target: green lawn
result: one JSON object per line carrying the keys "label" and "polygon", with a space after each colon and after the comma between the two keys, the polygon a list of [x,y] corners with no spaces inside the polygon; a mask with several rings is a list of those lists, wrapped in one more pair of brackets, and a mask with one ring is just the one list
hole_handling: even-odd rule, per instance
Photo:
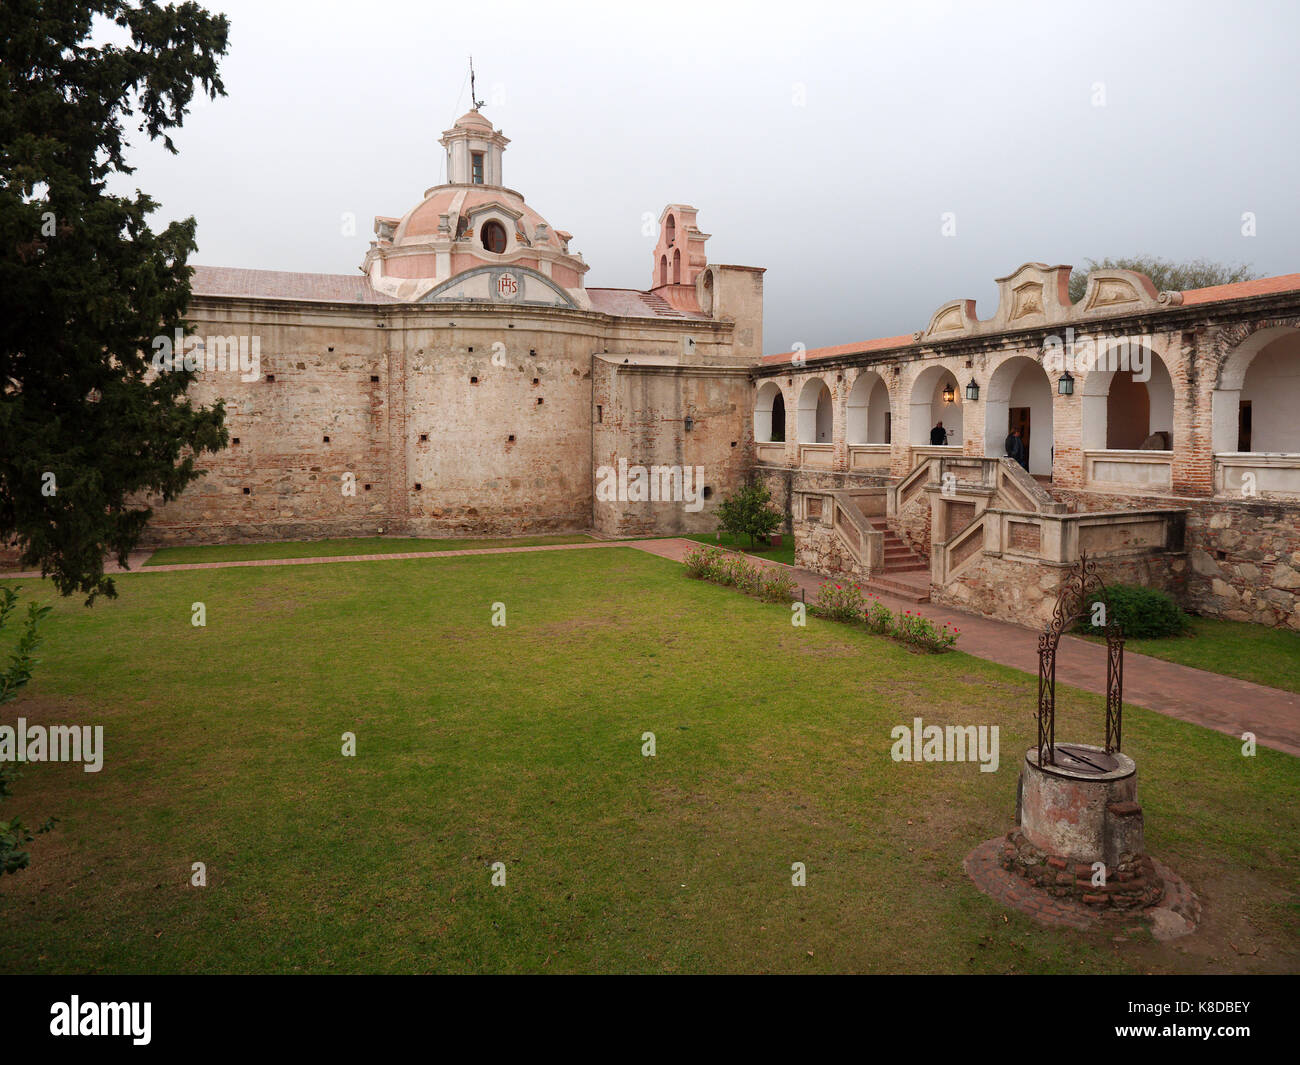
{"label": "green lawn", "polygon": [[[795,629],[787,609],[685,578],[679,565],[630,549],[122,575],[117,601],[58,601],[33,685],[4,714],[34,723],[104,724],[106,763],[97,775],[68,764],[29,764],[2,816],[61,822],[31,845],[32,868],[0,880],[0,972],[695,972],[699,971],[1150,972],[1300,968],[1300,760],[1267,750],[1243,759],[1237,740],[1132,707],[1125,711],[1125,749],[1138,759],[1150,850],[1185,876],[1207,901],[1206,926],[1191,939],[1158,945],[1145,933],[1048,931],[978,893],[961,870],[973,846],[1011,828],[1019,756],[1032,742],[1035,678],[958,653],[922,657],[882,638],[817,618]],[[919,715],[927,722],[999,725],[1001,768],[892,762],[890,729]],[[1060,721],[1102,721],[1101,698],[1060,688]],[[208,887],[189,887],[192,862],[207,863]],[[807,887],[791,886],[791,863],[807,863]],[[356,733],[357,757],[341,757],[341,734]],[[206,604],[206,628],[190,625],[193,603]],[[506,627],[490,624],[494,602],[506,604]],[[642,757],[644,732],[656,734],[657,756]],[[506,863],[506,886],[489,884],[496,861]]]}
{"label": "green lawn", "polygon": [[[1248,623],[1193,617],[1187,634],[1179,637],[1125,640],[1126,650],[1284,690],[1300,692],[1300,632],[1275,629]],[[1104,642],[1104,638],[1088,636],[1092,640]]]}
{"label": "green lawn", "polygon": [[224,545],[167,547],[157,550],[144,565],[149,566],[214,562],[325,557],[370,554],[391,554],[590,542],[594,539],[583,534],[491,539],[441,539],[389,537],[343,538],[312,541],[298,541]]}
{"label": "green lawn", "polygon": [[750,549],[747,537],[737,537],[729,533],[722,533],[720,540],[717,534],[686,535],[681,538],[703,543],[736,550],[762,558],[773,560],[794,566],[794,544],[792,534],[784,534],[781,547]]}

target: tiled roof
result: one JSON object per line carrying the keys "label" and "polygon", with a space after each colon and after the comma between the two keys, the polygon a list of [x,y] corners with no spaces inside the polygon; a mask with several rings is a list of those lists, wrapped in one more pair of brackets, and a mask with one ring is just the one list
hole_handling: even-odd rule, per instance
{"label": "tiled roof", "polygon": [[1201,304],[1248,298],[1263,295],[1300,290],[1300,273],[1291,274],[1230,284],[1182,291],[1183,305]]}
{"label": "tiled roof", "polygon": [[587,288],[593,310],[617,316],[663,318],[685,320],[706,320],[704,315],[679,310],[673,307],[658,294],[636,290],[605,288]]}
{"label": "tiled roof", "polygon": [[362,273],[343,275],[221,267],[195,266],[191,286],[194,295],[370,304],[399,302],[391,297],[375,291]]}
{"label": "tiled roof", "polygon": [[[807,360],[826,358],[840,355],[855,354],[904,346],[913,343],[913,338],[911,334],[882,338],[860,342],[806,350],[803,354]],[[777,364],[791,361],[794,355],[794,351],[763,356],[763,364]]]}
{"label": "tiled roof", "polygon": [[[1183,291],[1181,303],[1185,306],[1230,301],[1283,292],[1300,291],[1300,273]],[[803,355],[809,360],[861,353],[904,346],[912,342],[911,334],[807,350]],[[764,355],[762,364],[779,364],[791,361],[794,352]]]}
{"label": "tiled roof", "polygon": [[[365,274],[339,275],[222,267],[195,266],[191,285],[193,294],[198,296],[237,297],[342,303],[391,304],[402,302],[373,289]],[[636,290],[597,288],[587,290],[593,310],[617,316],[686,320],[704,320],[704,315],[676,310],[658,294]]]}

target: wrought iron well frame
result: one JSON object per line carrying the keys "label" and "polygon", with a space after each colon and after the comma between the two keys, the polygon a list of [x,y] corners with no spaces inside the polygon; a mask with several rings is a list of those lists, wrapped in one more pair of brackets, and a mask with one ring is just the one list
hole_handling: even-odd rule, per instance
{"label": "wrought iron well frame", "polygon": [[[1106,586],[1099,575],[1096,560],[1089,560],[1085,550],[1071,567],[1059,588],[1050,626],[1038,636],[1039,671],[1037,725],[1038,765],[1055,765],[1055,711],[1056,661],[1060,638],[1066,627],[1083,615],[1089,593],[1104,594]],[[1121,626],[1114,620],[1113,611],[1108,610],[1104,631],[1107,645],[1107,662],[1105,736],[1105,752],[1110,755],[1121,750],[1123,693],[1123,660],[1124,638]]]}

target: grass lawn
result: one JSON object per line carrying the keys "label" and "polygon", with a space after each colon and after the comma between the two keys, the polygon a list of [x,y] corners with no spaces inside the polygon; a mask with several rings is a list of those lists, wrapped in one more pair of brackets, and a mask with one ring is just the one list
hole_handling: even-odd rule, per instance
{"label": "grass lawn", "polygon": [[767,548],[760,547],[754,550],[750,549],[747,537],[737,537],[732,534],[723,532],[720,540],[716,534],[686,535],[681,538],[702,543],[736,550],[762,558],[773,560],[794,566],[794,542],[791,534],[784,534],[781,547]]}
{"label": "grass lawn", "polygon": [[[961,866],[972,847],[1011,828],[1019,757],[1032,742],[1036,678],[958,653],[920,657],[885,639],[816,618],[795,629],[788,610],[683,577],[680,565],[628,548],[593,551],[121,575],[117,601],[58,601],[32,685],[4,715],[44,724],[103,724],[106,762],[97,775],[70,764],[28,764],[2,816],[61,822],[30,845],[32,868],[0,880],[0,972],[422,972],[763,971],[1068,972],[1295,971],[1300,965],[1300,760],[1265,749],[1243,759],[1236,739],[1132,707],[1125,712],[1125,749],[1139,761],[1149,847],[1202,894],[1207,916],[1198,934],[1164,945],[1124,925],[1092,933],[1044,929],[977,892]],[[920,715],[926,722],[999,725],[1002,757],[997,773],[972,764],[893,763],[890,728]],[[1103,700],[1061,687],[1058,720],[1086,741],[1097,739]],[[208,886],[189,887],[192,862],[206,862]],[[807,863],[807,887],[791,886],[791,863]],[[207,627],[191,627],[191,604],[206,603]],[[340,756],[342,733],[356,733],[357,757]],[[492,863],[505,862],[506,886],[491,887]],[[506,627],[492,627],[492,603],[506,604]],[[657,756],[642,756],[644,732],[656,734]],[[52,598],[38,581],[23,590]]]}
{"label": "grass lawn", "polygon": [[591,542],[593,538],[583,534],[492,539],[445,539],[378,537],[203,546],[181,546],[161,548],[146,562],[147,566],[272,559],[310,558],[369,554],[389,554]]}
{"label": "grass lawn", "polygon": [[[1196,617],[1192,617],[1188,633],[1178,637],[1126,640],[1125,650],[1293,692],[1300,692],[1300,632],[1274,629],[1255,624]],[[1104,642],[1104,638],[1088,636],[1095,642]]]}

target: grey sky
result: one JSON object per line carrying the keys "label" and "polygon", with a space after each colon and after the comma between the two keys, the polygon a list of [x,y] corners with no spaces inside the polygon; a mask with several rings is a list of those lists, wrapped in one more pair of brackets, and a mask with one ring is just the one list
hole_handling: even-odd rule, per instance
{"label": "grey sky", "polygon": [[[373,215],[401,215],[442,179],[438,134],[469,106],[465,56],[473,52],[484,113],[513,140],[504,157],[504,180],[556,227],[568,230],[590,266],[588,286],[649,287],[653,238],[642,235],[642,217],[676,201],[698,206],[710,261],[766,266],[766,351],[841,343],[920,330],[940,302],[976,297],[981,318],[994,313],[994,280],[1025,261],[1070,262],[1138,252],[1248,262],[1263,275],[1300,271],[1300,211],[1297,206],[1300,6],[1290,3],[888,4],[816,3],[561,4],[212,0],[232,21],[231,48],[222,70],[229,97],[198,106],[176,138],[178,157],[137,142],[133,181],[163,203],[157,220],[193,214],[198,219],[199,264],[343,273],[356,271],[371,237]],[[944,212],[956,214],[956,236],[940,236]],[[1241,217],[1256,214],[1257,236],[1243,237]],[[340,235],[345,211],[356,215],[356,235]]]}

